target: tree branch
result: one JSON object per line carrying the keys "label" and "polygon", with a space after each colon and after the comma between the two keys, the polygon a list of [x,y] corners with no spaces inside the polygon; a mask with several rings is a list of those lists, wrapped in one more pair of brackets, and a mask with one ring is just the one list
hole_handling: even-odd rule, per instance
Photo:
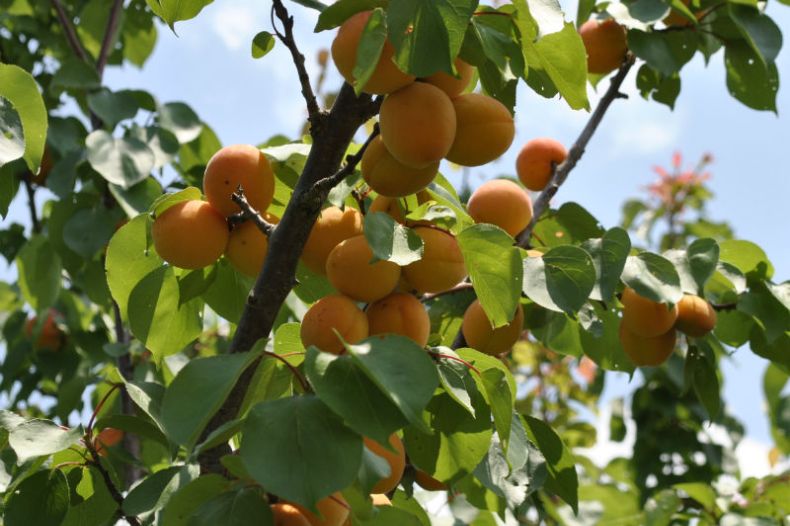
{"label": "tree branch", "polygon": [[[281,307],[294,284],[296,268],[307,238],[332,186],[330,182],[316,186],[317,181],[329,178],[339,170],[344,154],[358,128],[374,115],[378,107],[369,95],[357,96],[351,86],[344,84],[331,110],[326,116],[325,125],[313,130],[314,139],[302,173],[299,178],[281,220],[269,238],[269,251],[263,267],[249,296],[229,349],[230,353],[247,352],[260,339],[268,337]],[[203,431],[204,438],[220,426],[236,417],[255,371],[254,363],[242,374],[228,397]],[[226,444],[206,452],[199,458],[202,472],[223,473],[224,469],[220,461],[221,456],[231,451]]]}
{"label": "tree branch", "polygon": [[468,290],[473,289],[473,285],[469,282],[464,282],[450,289],[443,291],[435,293],[426,294],[419,299],[423,302],[427,302],[442,296],[455,294],[461,292]]}
{"label": "tree branch", "polygon": [[316,182],[313,188],[313,192],[320,194],[329,191],[342,181],[353,172],[361,160],[365,152],[374,139],[380,134],[379,123],[376,123],[371,133],[362,146],[355,154],[347,156],[345,163],[340,169],[333,174]]}
{"label": "tree branch", "polygon": [[[318,126],[326,115],[319,107],[306,70],[304,56],[299,50],[295,41],[293,33],[293,17],[289,15],[281,0],[273,0],[272,4],[271,21],[273,29],[278,39],[287,47],[290,52],[297,71],[303,97],[304,97],[308,112],[308,119],[311,124],[311,136],[316,132]],[[280,20],[283,26],[284,33],[280,32],[275,24],[274,15]]]}
{"label": "tree branch", "polygon": [[634,54],[628,53],[617,73],[611,80],[609,87],[599,102],[576,141],[569,151],[567,159],[555,169],[548,185],[541,193],[534,203],[532,220],[525,230],[518,235],[517,245],[523,248],[528,248],[533,229],[543,213],[548,209],[550,202],[584,153],[586,147],[599,125],[612,102],[616,99],[626,97],[619,91],[623,82],[635,61]]}
{"label": "tree branch", "polygon": [[124,497],[115,484],[106,468],[102,465],[100,456],[91,440],[86,440],[85,445],[90,454],[91,459],[88,463],[96,468],[100,473],[110,494],[117,504],[118,508],[118,513],[127,521],[130,526],[141,526],[139,519],[135,516],[126,514],[123,510]]}
{"label": "tree branch", "polygon": [[102,42],[96,65],[96,69],[100,79],[103,77],[103,73],[113,46],[119,25],[120,15],[122,12],[123,0],[114,0],[109,16]]}
{"label": "tree branch", "polygon": [[243,222],[245,220],[252,220],[261,232],[268,237],[274,232],[276,226],[265,220],[258,211],[253,208],[247,200],[242,187],[240,185],[236,191],[231,195],[231,199],[241,208],[241,212],[231,217],[231,223]]}
{"label": "tree branch", "polygon": [[28,196],[28,203],[32,227],[34,233],[41,233],[41,227],[36,210],[35,199],[35,190],[32,184],[30,174],[26,174],[21,176],[24,185]]}
{"label": "tree branch", "polygon": [[77,35],[74,27],[71,21],[68,17],[60,0],[51,0],[52,4],[55,9],[58,18],[70,47],[77,57],[86,62],[89,62],[88,57]]}

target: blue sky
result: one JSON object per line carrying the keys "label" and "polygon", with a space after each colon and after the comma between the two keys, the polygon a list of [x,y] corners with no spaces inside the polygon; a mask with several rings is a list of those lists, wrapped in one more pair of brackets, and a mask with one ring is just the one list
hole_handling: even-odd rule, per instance
{"label": "blue sky", "polygon": [[[722,53],[717,54],[708,67],[697,57],[682,72],[683,89],[673,112],[658,103],[645,101],[635,92],[633,72],[626,82],[627,101],[615,101],[583,158],[557,196],[557,203],[577,200],[609,228],[619,223],[621,203],[628,198],[638,196],[653,179],[652,165],[668,165],[674,150],[682,151],[688,163],[694,163],[705,151],[714,154],[710,186],[716,195],[708,210],[712,219],[729,221],[740,238],[752,240],[765,249],[777,270],[776,281],[787,280],[790,267],[790,237],[787,232],[787,205],[790,201],[790,171],[787,159],[790,122],[784,115],[790,110],[790,91],[780,87],[778,102],[780,116],[748,109],[730,97],[726,89]],[[195,20],[177,23],[178,37],[162,26],[156,51],[142,71],[132,67],[108,68],[105,81],[110,88],[133,88],[149,90],[162,102],[185,101],[214,129],[224,144],[257,143],[279,132],[293,137],[303,125],[304,110],[289,55],[281,44],[263,59],[253,60],[249,52],[251,39],[259,30],[270,30],[268,2],[224,0],[209,5]],[[551,136],[570,146],[586,121],[588,113],[571,111],[561,99],[546,100],[521,87],[516,117],[517,137],[512,147],[497,163],[471,171],[472,185],[497,175],[513,173],[515,158],[521,145],[532,137]],[[761,376],[766,363],[743,347],[725,367],[725,396],[731,410],[747,424],[750,437],[765,444],[771,441],[762,408]],[[312,34],[315,13],[289,2],[296,19],[296,35],[312,72],[316,70],[314,58],[318,50],[329,46],[334,33]],[[772,1],[768,11],[781,27],[790,27],[790,10]],[[25,203],[18,199],[3,224],[15,221],[27,222]],[[783,83],[790,81],[790,54],[785,50],[779,55],[778,66]],[[628,389],[625,377],[613,378],[606,398],[621,394]],[[339,86],[340,77],[333,69],[327,82],[330,89]],[[10,279],[14,271],[0,262],[0,277]],[[447,175],[458,182],[458,175],[448,171]]]}

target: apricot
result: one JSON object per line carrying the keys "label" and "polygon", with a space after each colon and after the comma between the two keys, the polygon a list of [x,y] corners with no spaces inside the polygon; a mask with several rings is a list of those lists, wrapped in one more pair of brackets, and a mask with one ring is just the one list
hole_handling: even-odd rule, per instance
{"label": "apricot", "polygon": [[[380,212],[384,212],[388,214],[396,221],[400,223],[406,223],[405,216],[408,211],[405,212],[398,198],[390,197],[379,195],[372,202],[368,210],[369,213]],[[421,191],[416,194],[418,204],[420,205],[431,200],[430,194],[426,191]]]}
{"label": "apricot", "polygon": [[327,277],[336,290],[358,301],[370,303],[385,297],[396,288],[402,271],[397,264],[389,261],[378,261],[371,263],[373,253],[364,235],[359,235],[341,242],[334,248],[328,257],[326,267]]}
{"label": "apricot", "polygon": [[654,367],[659,365],[666,361],[672,353],[674,349],[676,341],[676,333],[675,329],[671,329],[666,332],[653,337],[642,337],[628,329],[624,323],[621,323],[619,331],[619,338],[624,351],[636,366],[650,366]]}
{"label": "apricot", "polygon": [[675,305],[671,310],[667,305],[653,301],[638,294],[631,288],[625,287],[621,299],[623,306],[622,323],[631,331],[643,338],[652,338],[665,333],[673,326],[678,316],[678,309]]}
{"label": "apricot", "polygon": [[[687,27],[695,24],[676,9],[671,9],[669,15],[663,19],[663,23],[668,27]],[[683,4],[688,7],[692,2],[689,0],[682,0]],[[694,13],[697,19],[702,15],[703,11]]]}
{"label": "apricot", "polygon": [[423,240],[424,250],[422,259],[408,265],[403,268],[404,277],[411,286],[421,293],[435,293],[450,289],[462,281],[467,274],[467,272],[461,251],[455,238],[452,234],[435,228],[421,226],[414,228],[414,232]]}
{"label": "apricot", "polygon": [[627,52],[626,32],[624,28],[613,19],[601,21],[593,19],[583,23],[579,30],[588,56],[588,72],[595,74],[606,74],[620,67]]}
{"label": "apricot", "polygon": [[416,169],[405,165],[396,160],[385,147],[381,136],[377,136],[366,149],[361,161],[361,170],[363,178],[372,189],[382,196],[395,197],[403,197],[418,192],[427,186],[434,178],[438,172],[439,162],[432,163],[424,168]]}
{"label": "apricot", "polygon": [[364,437],[364,446],[373,453],[387,461],[390,468],[390,475],[378,481],[371,490],[372,493],[386,493],[391,491],[397,487],[403,475],[405,468],[405,450],[402,442],[398,435],[394,433],[389,437],[389,444],[391,449],[386,448],[374,440]]}
{"label": "apricot", "polygon": [[716,324],[717,316],[715,311],[711,305],[701,297],[693,295],[684,295],[677,305],[678,311],[678,316],[674,327],[689,336],[696,337],[701,337],[713,330]]}
{"label": "apricot", "polygon": [[415,471],[415,482],[421,487],[426,490],[431,491],[440,491],[447,490],[447,485],[440,481],[434,478],[427,473],[421,470],[417,469]]}
{"label": "apricot", "polygon": [[94,440],[94,447],[99,455],[106,456],[107,452],[106,449],[120,443],[123,437],[124,433],[123,431],[115,428],[108,427],[103,429],[99,432]]}
{"label": "apricot", "polygon": [[489,223],[498,226],[514,237],[524,230],[531,221],[533,214],[532,202],[528,194],[517,184],[511,181],[502,179],[494,179],[486,182],[476,189],[469,199],[467,206],[470,216],[478,223]]}
{"label": "apricot", "polygon": [[210,203],[198,200],[186,200],[178,203],[167,209],[155,219],[152,228],[152,236],[157,254],[164,260],[174,266],[186,269],[195,269],[204,267],[213,263],[222,255],[228,242],[229,234],[226,220]]}
{"label": "apricot", "polygon": [[329,295],[320,299],[309,308],[303,318],[300,330],[301,341],[306,348],[313,345],[323,351],[335,354],[341,354],[345,350],[342,342],[337,336],[334,331],[338,332],[347,343],[356,343],[368,336],[368,321],[363,311],[350,299],[341,295]]}
{"label": "apricot", "polygon": [[469,93],[454,98],[452,102],[456,112],[457,124],[455,139],[445,159],[463,166],[479,166],[490,162],[498,158],[508,150],[515,136],[515,126],[511,113],[502,103],[491,97],[477,93]]}
{"label": "apricot", "polygon": [[274,175],[269,161],[259,149],[251,145],[234,145],[224,147],[213,155],[206,166],[203,182],[203,189],[207,199],[225,218],[241,210],[230,198],[240,185],[247,200],[255,210],[262,213],[266,210],[273,200],[274,188]]}
{"label": "apricot", "polygon": [[423,304],[411,294],[396,292],[369,305],[366,311],[370,335],[385,334],[389,333],[402,335],[412,339],[420,346],[426,346],[430,333],[430,320],[427,312]]}
{"label": "apricot", "polygon": [[469,85],[475,73],[475,68],[459,58],[455,58],[454,64],[459,76],[455,77],[443,71],[438,72],[424,79],[424,81],[439,88],[452,98],[462,93]]}
{"label": "apricot", "polygon": [[284,503],[277,503],[271,506],[271,509],[273,517],[273,526],[310,526],[310,523],[298,508],[290,504],[282,502]]}
{"label": "apricot", "polygon": [[[49,351],[58,351],[62,346],[64,342],[64,333],[57,327],[56,317],[60,314],[54,309],[49,309],[34,343],[34,348]],[[26,321],[24,328],[24,333],[28,338],[32,338],[39,318],[34,316]]]}
{"label": "apricot", "polygon": [[392,502],[386,494],[372,494],[371,496],[372,502],[374,506],[391,506]]}
{"label": "apricot", "polygon": [[550,138],[537,138],[529,141],[524,145],[516,160],[516,171],[520,181],[531,191],[541,191],[548,185],[553,171],[552,164],[558,165],[565,161],[568,154],[567,150],[560,142]]}
{"label": "apricot", "polygon": [[[366,11],[355,14],[345,21],[340,27],[331,47],[332,58],[337,68],[346,81],[352,85],[356,84],[353,72],[357,59],[357,52],[361,39],[363,31],[371,15],[372,11]],[[382,49],[378,64],[362,90],[367,93],[381,95],[392,92],[413,82],[415,77],[401,71],[393,61],[394,47],[387,39]]]}
{"label": "apricot", "polygon": [[333,206],[322,210],[311,231],[303,250],[301,257],[304,264],[315,273],[322,275],[326,275],[326,263],[329,255],[333,248],[346,239],[359,235],[363,233],[363,219],[358,210],[348,207],[343,210],[337,207]]}
{"label": "apricot", "polygon": [[540,251],[535,249],[528,249],[525,254],[529,257],[543,257],[543,252]]}
{"label": "apricot", "polygon": [[[263,266],[268,250],[268,236],[261,231],[254,222],[248,220],[234,228],[230,233],[225,252],[225,256],[236,270],[250,277],[257,277]],[[271,214],[264,214],[265,219],[270,223],[276,223],[280,220]]]}
{"label": "apricot", "polygon": [[316,505],[318,511],[317,515],[298,504],[293,504],[307,519],[311,526],[341,526],[348,518],[350,511],[349,505],[338,491],[329,496],[318,501]]}
{"label": "apricot", "polygon": [[450,98],[440,89],[433,85],[421,82],[415,82],[387,96],[382,103],[379,116],[381,135],[384,144],[393,157],[405,165],[419,169],[425,168],[438,162],[448,154],[456,135],[456,112]]}
{"label": "apricot", "polygon": [[468,346],[486,354],[495,356],[507,351],[517,342],[522,332],[524,316],[522,306],[518,304],[513,318],[507,325],[494,329],[485,313],[478,299],[469,305],[465,312],[462,324],[462,332]]}

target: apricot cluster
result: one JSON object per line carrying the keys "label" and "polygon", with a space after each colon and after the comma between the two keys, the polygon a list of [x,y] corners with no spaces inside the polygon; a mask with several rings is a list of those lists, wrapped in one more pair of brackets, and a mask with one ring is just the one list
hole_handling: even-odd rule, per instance
{"label": "apricot cluster", "polygon": [[263,265],[268,250],[268,239],[252,221],[239,223],[230,231],[227,218],[242,211],[231,197],[240,187],[251,207],[262,214],[269,223],[278,223],[278,218],[265,212],[272,201],[274,190],[274,176],[269,161],[259,149],[249,145],[233,145],[220,149],[207,163],[203,181],[203,190],[207,200],[185,200],[172,205],[154,219],[152,235],[156,251],[161,258],[173,266],[185,269],[197,269],[213,264],[224,254],[230,263],[241,273],[251,277],[257,276]]}
{"label": "apricot cluster", "polygon": [[677,305],[671,306],[651,300],[640,295],[627,286],[622,293],[623,314],[619,334],[623,349],[636,366],[657,366],[665,362],[674,351],[678,330],[691,337],[702,337],[715,327],[716,313],[708,302],[698,296],[684,295]]}

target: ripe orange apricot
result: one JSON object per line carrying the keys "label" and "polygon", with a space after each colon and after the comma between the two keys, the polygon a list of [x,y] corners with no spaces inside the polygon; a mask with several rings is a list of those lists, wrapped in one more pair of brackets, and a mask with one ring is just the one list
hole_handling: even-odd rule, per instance
{"label": "ripe orange apricot", "polygon": [[[355,81],[353,72],[357,59],[357,52],[363,31],[371,15],[372,11],[366,11],[355,14],[345,21],[340,27],[331,47],[331,51],[334,63],[341,74],[348,83],[353,85]],[[362,91],[368,93],[381,95],[392,92],[413,82],[415,77],[401,71],[393,61],[394,47],[387,39],[384,44],[377,66]]]}
{"label": "ripe orange apricot", "polygon": [[288,503],[281,502],[272,505],[271,507],[274,523],[273,521],[274,526],[310,526],[310,522],[308,520],[301,512],[298,508]]}
{"label": "ripe orange apricot", "polygon": [[489,355],[495,356],[507,351],[517,342],[522,332],[524,315],[522,305],[518,304],[513,318],[508,325],[494,329],[484,311],[478,299],[469,305],[465,312],[462,324],[462,332],[467,343],[470,347]]}
{"label": "ripe orange apricot", "polygon": [[455,67],[459,75],[457,78],[443,71],[438,72],[424,79],[424,81],[442,89],[448,96],[452,98],[462,93],[469,85],[475,73],[475,68],[459,58],[456,58],[454,62]]}
{"label": "ripe orange apricot", "polygon": [[470,216],[478,223],[489,223],[498,226],[514,237],[524,230],[531,221],[533,214],[532,202],[526,191],[517,184],[511,181],[502,179],[495,179],[486,182],[476,189],[469,199],[467,206]]}
{"label": "ripe orange apricot", "polygon": [[226,220],[210,203],[199,200],[186,200],[178,203],[167,209],[155,219],[152,228],[152,236],[157,254],[164,260],[174,266],[186,269],[195,269],[204,267],[213,263],[222,255],[228,242],[229,234]]}
{"label": "ripe orange apricot", "polygon": [[[248,220],[234,228],[230,233],[228,242],[225,251],[225,256],[238,271],[250,277],[257,277],[263,266],[268,250],[268,238],[253,222]],[[264,214],[264,218],[270,223],[277,223],[280,219],[270,214]]]}
{"label": "ripe orange apricot", "polygon": [[334,206],[322,210],[311,231],[302,253],[301,258],[307,267],[315,273],[322,275],[326,275],[326,261],[333,248],[346,239],[362,234],[363,230],[363,219],[358,210],[347,206],[344,210]]}
{"label": "ripe orange apricot", "polygon": [[396,488],[402,478],[405,468],[405,450],[402,442],[398,435],[394,433],[389,437],[389,444],[395,451],[386,448],[374,440],[364,437],[364,446],[373,453],[387,461],[390,468],[390,475],[378,481],[371,490],[372,493],[386,493]]}
{"label": "ripe orange apricot", "polygon": [[378,261],[371,263],[373,253],[364,235],[360,235],[348,239],[338,244],[332,251],[327,260],[326,270],[329,281],[338,291],[358,301],[373,302],[386,296],[396,288],[401,274],[401,268],[395,263],[388,261]]}
{"label": "ripe orange apricot", "polygon": [[642,338],[653,338],[665,333],[673,326],[678,316],[678,309],[676,305],[670,310],[667,305],[653,301],[640,295],[627,286],[623,292],[621,299],[623,306],[622,324]]}
{"label": "ripe orange apricot", "polygon": [[389,333],[402,335],[413,339],[418,345],[423,346],[427,344],[430,333],[430,320],[427,312],[423,304],[411,294],[396,292],[369,305],[366,311],[370,335],[385,334]]}
{"label": "ripe orange apricot", "polygon": [[531,191],[542,191],[549,183],[552,173],[552,163],[557,164],[564,162],[568,154],[567,150],[560,142],[550,138],[537,138],[529,141],[524,145],[516,160],[516,169],[519,179]]}
{"label": "ripe orange apricot", "polygon": [[[64,342],[64,333],[57,327],[56,318],[59,314],[55,309],[49,309],[43,324],[33,345],[37,349],[51,351],[58,351],[62,346]],[[33,337],[34,330],[38,322],[38,318],[34,316],[26,321],[24,328],[25,335],[29,338]]]}
{"label": "ripe orange apricot", "polygon": [[620,67],[627,51],[626,34],[625,29],[613,19],[602,21],[593,19],[583,23],[579,30],[588,56],[588,72],[595,74],[606,74]]}
{"label": "ripe orange apricot", "polygon": [[117,444],[122,440],[124,433],[123,431],[115,428],[108,427],[103,429],[99,432],[94,440],[94,447],[99,455],[106,456],[107,452],[106,449]]}
{"label": "ripe orange apricot", "polygon": [[[687,27],[695,24],[677,10],[672,8],[668,16],[663,19],[663,23],[668,27]],[[698,20],[704,11],[693,12]],[[689,7],[692,2],[689,0],[682,0],[683,4]]]}
{"label": "ripe orange apricot", "polygon": [[424,250],[422,259],[412,263],[403,268],[404,277],[411,286],[421,293],[435,293],[450,289],[462,281],[467,274],[467,272],[462,254],[455,237],[450,233],[431,227],[420,226],[414,228],[414,232],[423,240]]}
{"label": "ripe orange apricot", "polygon": [[675,328],[688,335],[694,337],[701,337],[713,330],[716,324],[717,316],[715,311],[711,305],[701,297],[693,295],[684,295],[677,305],[678,309],[678,316],[675,324]]}
{"label": "ripe orange apricot", "polygon": [[624,323],[621,323],[619,331],[619,338],[624,351],[636,366],[658,366],[667,360],[672,353],[674,349],[676,341],[676,333],[675,329],[671,329],[666,332],[653,337],[646,338],[642,337],[628,329]]}
{"label": "ripe orange apricot", "polygon": [[371,499],[374,506],[391,506],[392,502],[386,494],[372,494]]}
{"label": "ripe orange apricot", "polygon": [[449,161],[464,166],[479,166],[490,162],[496,159],[506,152],[512,143],[515,135],[515,127],[513,118],[509,110],[502,103],[491,97],[477,93],[468,93],[454,98],[452,102],[456,112],[457,124],[455,139],[446,157]]}
{"label": "ripe orange apricot", "polygon": [[424,168],[416,169],[405,165],[393,157],[386,148],[381,137],[377,136],[370,144],[363,155],[361,162],[361,170],[363,178],[372,189],[382,196],[395,197],[403,197],[418,192],[427,186],[434,178],[438,172],[439,162],[431,163]]}
{"label": "ripe orange apricot", "polygon": [[318,511],[317,515],[298,504],[293,505],[299,509],[309,522],[311,526],[341,526],[348,518],[350,511],[349,505],[340,493],[337,492],[321,500],[316,504]]}
{"label": "ripe orange apricot", "polygon": [[257,148],[251,145],[234,145],[224,147],[213,155],[206,166],[203,182],[203,189],[207,199],[225,218],[241,210],[231,199],[231,195],[241,186],[248,201],[253,208],[262,214],[272,202],[274,191],[274,176],[270,163],[264,154]]}
{"label": "ripe orange apricot", "polygon": [[447,485],[444,483],[436,479],[427,473],[419,469],[415,469],[415,482],[424,489],[430,491],[440,491],[447,490]]}
{"label": "ripe orange apricot", "polygon": [[450,99],[442,90],[433,85],[422,82],[416,82],[386,96],[381,106],[380,113],[380,130],[384,144],[393,157],[405,165],[419,169],[425,168],[439,161],[448,154],[456,135],[456,112]]}
{"label": "ripe orange apricot", "polygon": [[305,348],[313,345],[323,351],[335,354],[340,354],[345,350],[341,341],[334,332],[336,330],[347,343],[356,343],[368,336],[368,321],[363,311],[348,297],[340,295],[329,295],[320,299],[309,308],[303,318],[300,330],[301,340]]}

